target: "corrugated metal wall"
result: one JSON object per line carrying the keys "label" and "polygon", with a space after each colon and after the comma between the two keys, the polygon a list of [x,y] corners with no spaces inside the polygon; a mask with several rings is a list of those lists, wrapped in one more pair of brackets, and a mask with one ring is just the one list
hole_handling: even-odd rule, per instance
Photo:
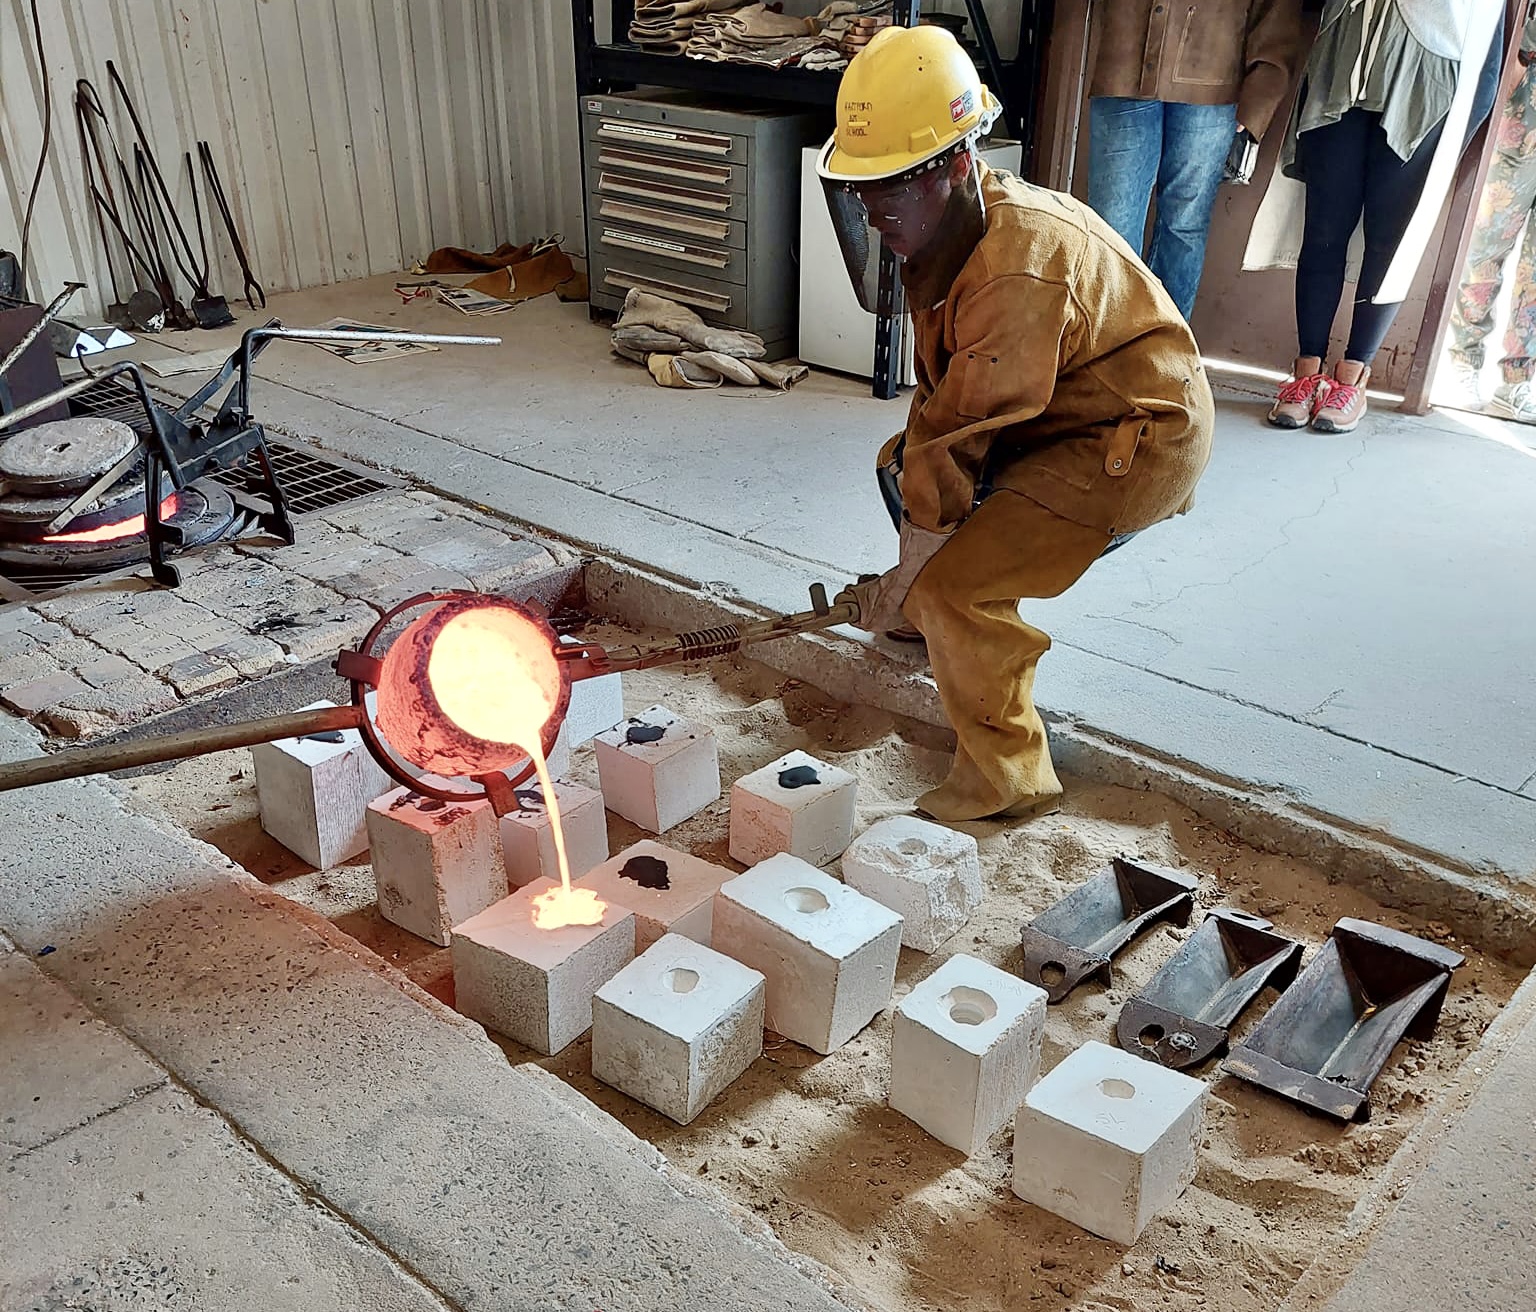
{"label": "corrugated metal wall", "polygon": [[[37,202],[31,240],[32,286],[41,295],[71,276],[91,283],[91,300],[104,303],[111,286],[85,193],[73,109],[76,78],[88,77],[112,105],[104,63],[114,59],[129,87],[190,230],[191,210],[183,154],[208,139],[259,277],[268,290],[285,290],[400,269],[442,244],[487,247],[562,230],[569,250],[582,250],[580,171],[569,6],[564,0],[49,0],[39,0],[54,106],[51,158]],[[33,47],[29,0],[0,0],[0,246],[16,248],[42,135],[42,78]],[[221,287],[232,299],[239,279],[221,231],[210,235]],[[129,125],[118,116],[119,144],[129,150]]]}

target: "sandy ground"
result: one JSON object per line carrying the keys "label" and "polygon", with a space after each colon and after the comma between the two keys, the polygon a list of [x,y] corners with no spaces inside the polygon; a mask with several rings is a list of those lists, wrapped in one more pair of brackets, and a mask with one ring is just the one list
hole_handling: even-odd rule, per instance
{"label": "sandy ground", "polygon": [[[1220,1309],[1224,1312],[1272,1312],[1375,1181],[1518,983],[1520,973],[1457,942],[1467,955],[1433,1041],[1401,1045],[1375,1086],[1371,1122],[1344,1128],[1208,1067],[1198,1073],[1212,1085],[1199,1176],[1180,1202],[1128,1252],[1019,1201],[1010,1191],[1010,1131],[968,1161],[887,1108],[890,1009],[842,1050],[825,1058],[771,1035],[764,1057],[690,1126],[679,1127],[592,1079],[587,1039],[548,1059],[504,1042],[511,1061],[537,1060],[661,1149],[675,1166],[707,1180],[770,1222],[784,1242],[830,1266],[880,1308],[896,1312],[1014,1309]],[[1340,916],[1359,916],[1449,942],[1442,928],[1409,921],[1302,864],[1252,851],[1161,796],[1070,782],[1064,813],[1012,829],[990,824],[961,826],[979,838],[989,897],[971,923],[933,956],[902,950],[896,1000],[956,951],[1017,970],[1019,926],[1118,854],[1183,867],[1199,874],[1201,907],[1225,903],[1269,916],[1283,930],[1316,946]],[[717,663],[712,672],[653,671],[625,677],[630,711],[658,702],[716,727],[725,783],[798,746],[860,776],[860,825],[907,810],[910,798],[942,777],[947,759],[936,743],[913,745],[884,714],[834,704],[755,665]],[[315,908],[446,1001],[453,996],[446,952],[386,924],[377,913],[367,862],[324,872],[310,870],[260,832],[249,753],[233,751],[134,779],[134,789],[277,889]],[[1084,984],[1048,1016],[1043,1064],[1047,1069],[1089,1038],[1111,1043],[1119,1006],[1167,960],[1190,931],[1158,926],[1117,959],[1113,988]],[[669,844],[736,868],[726,855],[727,803],[723,800],[665,837]],[[612,851],[645,836],[610,814]],[[571,777],[596,785],[590,748],[577,752]],[[1238,1024],[1239,1035],[1262,1014],[1268,995]]]}

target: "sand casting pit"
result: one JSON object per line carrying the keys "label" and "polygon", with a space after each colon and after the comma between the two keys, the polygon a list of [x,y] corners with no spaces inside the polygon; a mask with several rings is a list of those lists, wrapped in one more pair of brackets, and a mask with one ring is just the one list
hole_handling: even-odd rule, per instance
{"label": "sand casting pit", "polygon": [[[1314,950],[1340,916],[1357,916],[1447,943],[1466,954],[1432,1041],[1400,1045],[1373,1088],[1371,1121],[1342,1127],[1204,1065],[1189,1072],[1211,1085],[1198,1177],[1179,1202],[1126,1251],[1020,1201],[1010,1191],[1011,1131],[967,1161],[887,1107],[891,1010],[827,1058],[769,1034],[765,1055],[688,1127],[680,1127],[592,1079],[589,1037],[548,1059],[502,1040],[510,1061],[536,1060],[663,1151],[675,1169],[710,1183],[769,1223],[785,1244],[823,1263],[874,1306],[896,1312],[927,1310],[1219,1308],[1224,1312],[1271,1312],[1342,1228],[1357,1200],[1373,1187],[1400,1188],[1386,1177],[1388,1161],[1462,1067],[1523,973],[1442,930],[1386,909],[1305,864],[1251,850],[1167,798],[1069,781],[1064,812],[1012,829],[985,823],[959,826],[979,838],[988,896],[969,924],[932,955],[902,949],[893,1003],[957,951],[1017,971],[1020,925],[1120,854],[1176,867],[1198,876],[1197,908],[1226,904],[1263,915]],[[840,705],[757,664],[717,661],[711,671],[657,670],[624,675],[627,712],[660,703],[716,729],[726,796],[661,839],[668,845],[738,870],[727,853],[729,783],[797,747],[859,778],[858,829],[907,810],[908,800],[943,777],[942,742],[908,725],[909,743],[882,712]],[[381,920],[367,857],[330,871],[313,871],[260,832],[248,751],[182,763],[130,781],[134,790],[277,890],[315,909],[443,1000],[453,998],[447,952]],[[1114,987],[1085,984],[1047,1014],[1042,1070],[1090,1038],[1112,1044],[1120,1005],[1164,963],[1199,922],[1200,910],[1188,930],[1157,926],[1116,958]],[[609,813],[610,846],[616,853],[647,835]],[[569,778],[596,787],[591,747],[578,750]],[[1238,1039],[1256,1022],[1274,995],[1266,993],[1232,1031]]]}

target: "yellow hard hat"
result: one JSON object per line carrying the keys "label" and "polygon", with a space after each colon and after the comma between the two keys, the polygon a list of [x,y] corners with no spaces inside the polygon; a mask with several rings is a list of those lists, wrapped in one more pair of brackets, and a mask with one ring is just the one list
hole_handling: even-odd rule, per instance
{"label": "yellow hard hat", "polygon": [[883,29],[850,63],[841,80],[836,105],[836,130],[818,158],[818,172],[823,179],[848,182],[870,181],[898,176],[989,128],[1001,112],[999,103],[982,83],[973,62],[950,31],[936,25]]}

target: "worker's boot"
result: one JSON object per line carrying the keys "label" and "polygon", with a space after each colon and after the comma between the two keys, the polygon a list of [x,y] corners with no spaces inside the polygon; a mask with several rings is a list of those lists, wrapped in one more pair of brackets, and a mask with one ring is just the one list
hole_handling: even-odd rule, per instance
{"label": "worker's boot", "polygon": [[1323,363],[1320,357],[1298,357],[1294,362],[1291,378],[1281,386],[1276,400],[1267,416],[1269,424],[1284,429],[1298,429],[1309,426],[1318,407],[1328,396],[1332,383],[1322,371]]}
{"label": "worker's boot", "polygon": [[963,747],[958,747],[951,771],[942,784],[920,796],[914,805],[918,811],[935,820],[950,823],[980,820],[1028,820],[1053,813],[1061,809],[1062,789],[1051,763],[1042,730],[1040,755],[1034,765],[1032,784],[1039,791],[1009,798],[1000,790],[998,780],[983,773]]}
{"label": "worker's boot", "polygon": [[1367,403],[1366,391],[1371,373],[1370,368],[1359,361],[1341,360],[1335,367],[1333,379],[1326,396],[1313,415],[1311,426],[1314,431],[1332,434],[1341,434],[1353,431],[1366,413]]}

